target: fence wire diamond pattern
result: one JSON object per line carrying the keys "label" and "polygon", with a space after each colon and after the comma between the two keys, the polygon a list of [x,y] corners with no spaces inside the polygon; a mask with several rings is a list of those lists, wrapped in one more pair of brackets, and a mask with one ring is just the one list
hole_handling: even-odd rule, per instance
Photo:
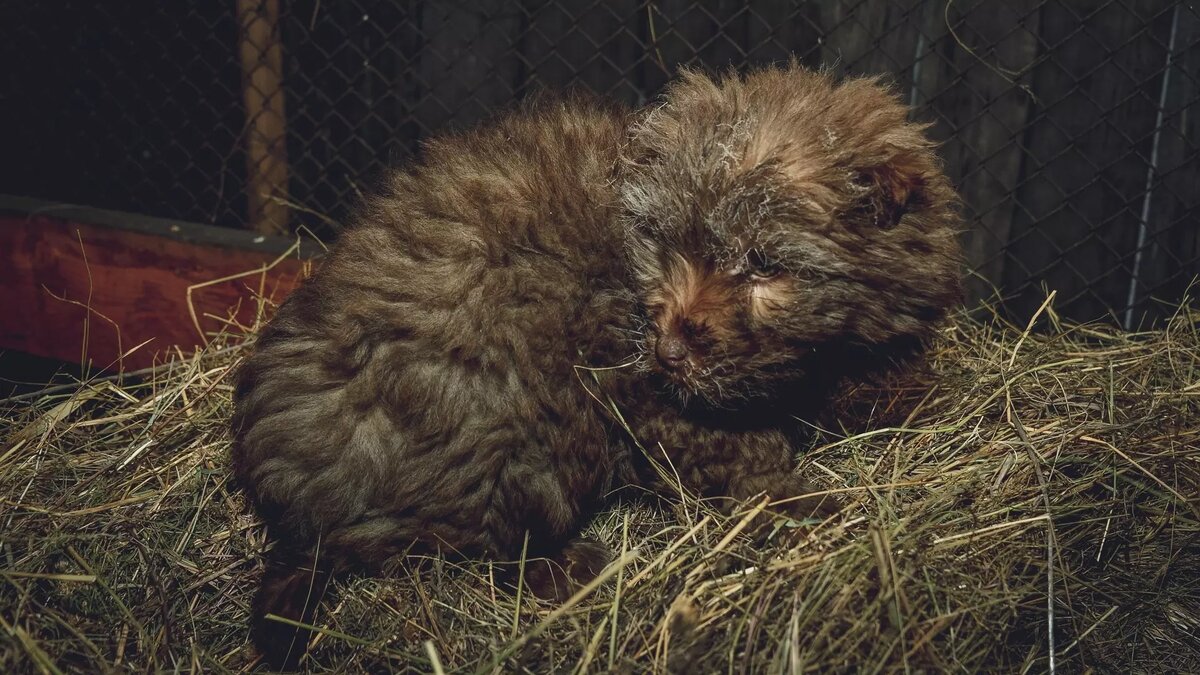
{"label": "fence wire diamond pattern", "polygon": [[998,288],[1009,311],[1026,316],[1055,288],[1059,312],[1080,320],[1109,316],[1130,326],[1165,316],[1200,271],[1199,153],[1200,9],[1164,0],[897,1],[487,0],[472,3],[430,0],[239,0],[235,3],[92,3],[6,2],[0,21],[19,28],[2,49],[8,65],[5,107],[16,117],[2,128],[11,161],[3,163],[0,191],[206,223],[284,231],[303,225],[332,238],[349,208],[385,170],[417,154],[421,139],[441,129],[467,126],[542,89],[581,87],[637,106],[653,98],[681,64],[717,69],[796,59],[843,74],[882,74],[932,127],[948,169],[963,195],[972,296],[987,299]]}

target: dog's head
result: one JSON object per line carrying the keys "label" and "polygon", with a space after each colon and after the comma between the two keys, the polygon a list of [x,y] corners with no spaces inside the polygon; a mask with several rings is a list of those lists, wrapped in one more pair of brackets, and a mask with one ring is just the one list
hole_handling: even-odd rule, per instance
{"label": "dog's head", "polygon": [[782,383],[800,380],[831,346],[857,345],[868,351],[925,339],[961,294],[956,199],[922,126],[907,121],[907,108],[874,79],[853,79],[837,84],[827,76],[792,66],[714,80],[694,72],[685,73],[632,127],[620,180],[629,262],[646,321],[646,364],[685,397],[696,396],[718,406],[772,394]]}

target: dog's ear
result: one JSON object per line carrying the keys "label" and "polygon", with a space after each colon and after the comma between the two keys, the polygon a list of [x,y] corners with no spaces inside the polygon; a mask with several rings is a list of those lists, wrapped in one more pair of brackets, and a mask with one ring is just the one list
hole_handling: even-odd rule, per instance
{"label": "dog's ear", "polygon": [[866,225],[889,229],[897,225],[905,214],[928,205],[924,180],[921,169],[909,158],[899,155],[890,160],[876,165],[856,168],[850,177],[851,191],[855,200],[849,211],[858,220]]}

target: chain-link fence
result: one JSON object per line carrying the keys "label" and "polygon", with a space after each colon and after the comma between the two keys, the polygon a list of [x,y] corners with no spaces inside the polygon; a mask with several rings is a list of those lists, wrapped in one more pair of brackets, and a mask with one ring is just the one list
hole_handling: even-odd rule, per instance
{"label": "chain-link fence", "polygon": [[1129,325],[1168,313],[1200,270],[1199,106],[1200,8],[1166,0],[883,1],[502,0],[246,0],[193,3],[28,1],[0,7],[6,87],[0,191],[221,225],[284,229],[302,224],[332,236],[347,208],[383,171],[413,155],[421,138],[442,128],[469,125],[538,89],[580,86],[634,105],[653,97],[681,63],[718,68],[796,58],[843,73],[885,73],[943,143],[942,155],[964,198],[970,228],[964,235],[977,299],[999,287],[1015,315],[1028,315],[1053,288],[1060,313],[1084,320],[1108,315]]}

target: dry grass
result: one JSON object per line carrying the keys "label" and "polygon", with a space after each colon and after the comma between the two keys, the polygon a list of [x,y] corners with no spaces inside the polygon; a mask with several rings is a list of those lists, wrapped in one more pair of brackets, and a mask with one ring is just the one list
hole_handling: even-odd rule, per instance
{"label": "dry grass", "polygon": [[[727,518],[692,500],[663,505],[630,497],[599,516],[590,528],[624,554],[599,584],[556,609],[496,587],[488,564],[402,560],[388,579],[352,579],[318,618],[321,633],[304,665],[314,670],[514,672],[794,672],[820,670],[1045,670],[1078,671],[1200,671],[1200,334],[1199,317],[1186,306],[1163,331],[1130,334],[1092,327],[1061,328],[1049,308],[1038,317],[1038,331],[962,318],[943,332],[928,370],[848,392],[805,460],[806,470],[850,503],[842,517],[766,546],[753,544],[741,529],[758,504]],[[229,372],[242,350],[231,343],[181,360],[141,384],[89,381],[74,389],[0,404],[0,672],[243,670],[255,664],[246,640],[247,605],[259,572],[264,536],[229,479],[226,422],[230,409]]]}

